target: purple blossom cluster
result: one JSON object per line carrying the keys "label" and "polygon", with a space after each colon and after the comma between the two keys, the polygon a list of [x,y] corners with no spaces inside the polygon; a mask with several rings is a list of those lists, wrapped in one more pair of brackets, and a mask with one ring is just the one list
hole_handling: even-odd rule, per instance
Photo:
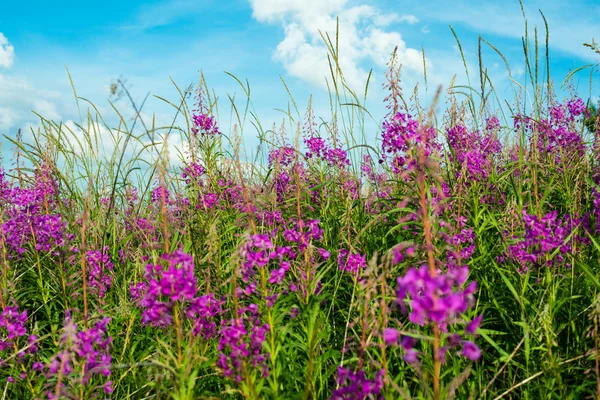
{"label": "purple blossom cluster", "polygon": [[[288,193],[293,192],[294,186],[292,183],[292,179],[288,171],[277,171],[276,175],[274,179],[274,185],[277,198],[278,202],[284,202]],[[299,172],[301,170],[298,168],[295,169]]]}
{"label": "purple blossom cluster", "polygon": [[223,372],[224,376],[234,379],[238,383],[244,378],[243,373],[249,374],[252,369],[260,369],[262,376],[266,378],[269,374],[267,363],[269,357],[263,352],[262,345],[269,331],[269,325],[261,323],[258,314],[258,306],[253,304],[244,309],[240,310],[238,317],[230,320],[222,322],[222,326],[219,333],[220,337],[218,347],[219,353],[217,365]]}
{"label": "purple blossom cluster", "polygon": [[0,205],[4,206],[5,204],[4,203],[10,200],[10,196],[12,188],[12,185],[7,181],[5,172],[3,168],[0,168]]}
{"label": "purple blossom cluster", "polygon": [[532,144],[535,142],[538,151],[542,154],[552,155],[554,157],[552,161],[559,165],[566,161],[577,161],[584,156],[585,150],[585,143],[578,129],[574,123],[577,118],[584,115],[586,110],[584,102],[579,98],[569,100],[563,104],[557,104],[549,108],[547,117],[536,120],[530,117],[521,115],[515,116],[514,121],[515,129],[518,130],[522,128],[530,135],[530,140]]}
{"label": "purple blossom cluster", "polygon": [[192,332],[194,336],[199,336],[208,339],[216,336],[216,327],[217,329],[216,317],[223,313],[222,304],[223,306],[223,301],[217,300],[213,294],[210,293],[195,297],[189,302],[189,305],[185,311],[185,314],[188,320],[192,321]]}
{"label": "purple blossom cluster", "polygon": [[440,147],[435,141],[437,135],[435,129],[432,127],[421,126],[418,121],[412,118],[410,114],[398,112],[390,118],[383,122],[382,142],[383,160],[392,157],[390,165],[392,172],[397,173],[414,170],[418,163],[416,150],[420,149],[424,152],[425,158],[431,156],[435,151],[439,151]]}
{"label": "purple blossom cluster", "polygon": [[155,203],[162,204],[163,200],[168,205],[172,204],[172,201],[170,192],[164,185],[160,185],[151,191],[151,203]]}
{"label": "purple blossom cluster", "polygon": [[[536,215],[527,214],[524,209],[522,216],[525,228],[525,232],[522,238],[514,236],[511,238],[516,241],[509,245],[504,253],[497,260],[502,263],[512,262],[518,265],[520,272],[525,273],[532,267],[548,267],[562,265],[565,260],[564,255],[574,251],[573,242],[583,240],[577,236],[568,241],[574,228],[581,223],[584,219],[574,219],[567,215],[562,219],[558,217],[557,211],[549,212],[540,218]],[[552,255],[557,251],[558,252],[553,258]]]}
{"label": "purple blossom cluster", "polygon": [[273,262],[275,263],[269,277],[269,283],[278,284],[282,282],[286,272],[289,270],[290,264],[289,260],[294,260],[298,255],[288,246],[279,246],[275,247],[271,239],[268,234],[254,234],[249,237],[240,252],[243,260],[242,265],[242,282],[251,284],[245,289],[237,294],[243,293],[247,295],[253,294],[256,288],[255,284],[249,281],[255,275],[257,270],[265,267]]}
{"label": "purple blossom cluster", "polygon": [[246,287],[236,287],[236,296],[249,298],[250,296],[257,295],[257,287],[263,284],[252,279],[259,270],[264,269],[267,271],[269,287],[267,293],[263,293],[268,307],[273,307],[282,292],[286,292],[278,287],[283,283],[287,273],[291,266],[291,262],[297,258],[297,253],[289,246],[275,246],[268,234],[256,234],[250,236],[242,248],[240,252],[243,261],[241,270],[242,276],[242,280]]}
{"label": "purple blossom cluster", "polygon": [[[464,335],[475,335],[482,319],[480,315],[469,323],[465,318],[465,314],[474,305],[474,294],[476,290],[476,282],[466,283],[469,272],[468,267],[456,267],[444,272],[438,271],[432,275],[428,266],[424,265],[417,269],[412,266],[403,277],[397,277],[397,300],[403,312],[408,312],[409,322],[421,326],[435,324],[442,332],[447,333],[447,346],[440,347],[439,359],[444,361],[447,350],[463,345],[460,354],[473,361],[477,360],[480,355],[478,347],[470,340],[464,340],[462,336],[455,332],[450,332],[449,326],[464,325]],[[414,349],[415,342],[413,338],[405,337],[401,343],[406,352],[405,358],[406,362],[416,362],[417,353]],[[398,340],[399,335],[389,330],[383,334],[387,344],[392,343]],[[406,307],[408,303],[410,310]]]}
{"label": "purple blossom cluster", "polygon": [[180,250],[177,250],[171,254],[163,254],[162,259],[167,262],[167,267],[160,264],[150,264],[146,266],[145,280],[130,287],[130,294],[142,310],[142,324],[160,327],[167,327],[172,325],[177,304],[187,318],[192,323],[194,335],[201,335],[205,338],[210,338],[215,335],[216,325],[215,317],[222,312],[221,303],[211,294],[197,296],[197,280],[195,276],[193,257]]}
{"label": "purple blossom cluster", "polygon": [[100,298],[103,298],[111,285],[113,277],[114,264],[112,262],[108,246],[105,246],[103,250],[90,250],[86,252],[88,277],[88,283],[93,292]]}
{"label": "purple blossom cluster", "polygon": [[373,161],[371,156],[367,154],[363,156],[363,158],[360,169],[362,173],[371,181],[375,181],[376,177],[376,175],[374,171],[373,170]]}
{"label": "purple blossom cluster", "polygon": [[449,223],[442,221],[440,223],[441,228],[447,228],[448,232],[442,231],[441,235],[447,244],[446,263],[448,269],[452,269],[456,267],[462,267],[472,255],[475,249],[475,235],[473,229],[466,227],[467,219],[464,217],[457,217],[458,227],[456,228],[452,227]]}
{"label": "purple blossom cluster", "polygon": [[332,167],[345,168],[351,164],[346,151],[339,147],[330,145],[322,138],[318,136],[310,136],[303,139],[304,142],[307,147],[306,158],[311,159],[323,160],[328,166]]}
{"label": "purple blossom cluster", "polygon": [[0,337],[0,351],[3,352],[11,349],[17,349],[19,346],[19,339],[22,337],[27,336],[27,340],[28,347],[24,350],[20,350],[17,354],[17,361],[21,363],[26,355],[37,353],[38,348],[36,342],[38,338],[36,335],[27,335],[26,322],[27,320],[27,311],[18,312],[18,306],[6,306],[0,315],[0,331],[2,334]]}
{"label": "purple blossom cluster", "polygon": [[356,253],[352,253],[347,249],[341,249],[338,254],[338,258],[337,258],[339,270],[348,272],[352,275],[356,277],[360,277],[361,271],[367,267],[366,256],[365,254]]}
{"label": "purple blossom cluster", "polygon": [[340,366],[338,368],[336,380],[339,388],[335,390],[329,400],[355,400],[378,399],[383,399],[381,392],[383,388],[383,369],[379,372],[374,380],[367,379],[364,371],[360,370],[354,372],[351,370]]}
{"label": "purple blossom cluster", "polygon": [[[0,354],[2,358],[0,360],[0,368],[10,370],[11,364],[4,360],[13,356],[17,366],[21,371],[18,376],[19,379],[24,379],[28,377],[27,368],[31,368],[36,373],[43,370],[43,364],[36,360],[28,366],[25,365],[31,363],[31,357],[38,352],[38,336],[34,335],[27,335],[26,320],[27,322],[27,311],[19,312],[18,308],[15,304],[14,306],[6,306],[0,315]],[[16,379],[14,375],[9,375],[6,380],[12,384]],[[12,370],[9,374],[16,371]]]}
{"label": "purple blossom cluster", "polygon": [[24,336],[26,333],[27,310],[20,313],[19,314],[17,306],[6,306],[0,315],[0,328],[6,331],[6,335],[4,335],[0,341],[0,351],[3,351],[13,346],[18,338]]}
{"label": "purple blossom cluster", "polygon": [[276,225],[283,224],[284,220],[281,211],[260,211],[256,213],[260,223],[261,223],[267,226],[271,226],[271,227]]}
{"label": "purple blossom cluster", "polygon": [[308,246],[311,241],[318,241],[322,240],[324,231],[319,225],[319,221],[314,219],[305,221],[303,220],[293,220],[292,218],[284,229],[283,236],[289,242],[295,243],[300,251],[304,251]]}
{"label": "purple blossom cluster", "polygon": [[5,242],[11,251],[8,257],[20,257],[26,250],[29,244],[33,244],[33,249],[47,253],[51,252],[57,256],[60,251],[74,236],[66,234],[66,224],[60,215],[55,212],[57,205],[58,188],[47,167],[36,170],[35,180],[30,188],[12,187],[5,179],[4,172],[0,177],[1,194],[0,203],[3,207],[5,215],[2,227]]}
{"label": "purple blossom cluster", "polygon": [[[292,220],[283,224],[283,229],[276,227],[268,234],[255,234],[250,236],[239,251],[242,260],[241,271],[241,279],[243,286],[237,287],[235,293],[238,298],[243,297],[247,299],[253,296],[266,301],[267,307],[273,307],[278,299],[283,295],[299,292],[306,296],[311,285],[315,283],[314,292],[319,293],[321,286],[320,282],[313,282],[315,276],[312,272],[312,266],[318,264],[318,260],[324,261],[330,257],[330,252],[320,247],[309,247],[315,241],[323,240],[323,231],[319,226],[319,220]],[[298,253],[304,253],[307,261],[297,263],[293,276],[288,278],[291,267],[298,258]],[[275,246],[274,242],[279,231],[287,244],[282,246]],[[256,279],[257,271],[265,271],[264,276],[268,277],[264,283],[261,279]],[[311,271],[307,270],[307,262],[310,267]]]}
{"label": "purple blossom cluster", "polygon": [[[112,318],[104,318],[90,328],[79,329],[68,312],[65,322],[64,333],[60,343],[60,351],[51,358],[47,366],[46,374],[48,378],[60,376],[71,379],[74,385],[88,385],[94,377],[103,377],[108,378],[111,374],[112,357],[110,353],[112,337],[107,335],[107,327]],[[58,396],[54,389],[55,385],[51,385],[47,393],[48,399],[55,399],[69,397],[69,388],[64,378],[59,387]],[[95,387],[107,394],[113,393],[112,381],[108,380],[102,385]]]}
{"label": "purple blossom cluster", "polygon": [[494,155],[500,154],[502,148],[500,142],[493,132],[498,124],[497,120],[487,122],[488,130],[484,135],[477,131],[469,131],[465,125],[457,125],[447,130],[448,145],[451,151],[449,157],[451,161],[457,164],[457,178],[465,177],[466,182],[487,180],[492,170],[493,166]]}
{"label": "purple blossom cluster", "polygon": [[192,114],[192,121],[193,123],[192,132],[195,136],[199,133],[202,135],[217,135],[221,133],[218,128],[217,123],[215,117],[202,113],[197,114]]}
{"label": "purple blossom cluster", "polygon": [[296,152],[295,148],[288,146],[284,146],[279,148],[275,148],[270,151],[268,155],[268,162],[270,167],[278,166],[279,167],[286,167],[292,164],[296,157]]}
{"label": "purple blossom cluster", "polygon": [[[217,208],[225,210],[229,207],[242,212],[254,212],[256,207],[252,204],[248,204],[243,196],[244,188],[238,183],[231,179],[220,178],[216,181],[216,185],[211,185],[210,181],[205,184],[201,184],[202,189],[198,191],[195,206],[196,210],[208,210]],[[250,205],[250,210],[247,209]]]}
{"label": "purple blossom cluster", "polygon": [[205,169],[201,164],[196,162],[193,162],[183,168],[182,177],[189,186],[193,182],[200,183],[201,176],[205,173]]}

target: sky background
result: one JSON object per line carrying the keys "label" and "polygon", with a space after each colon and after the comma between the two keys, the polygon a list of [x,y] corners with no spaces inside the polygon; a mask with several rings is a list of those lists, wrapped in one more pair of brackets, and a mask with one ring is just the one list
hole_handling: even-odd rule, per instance
{"label": "sky background", "polygon": [[[78,95],[92,101],[110,122],[116,123],[116,116],[108,103],[111,82],[118,77],[126,78],[133,97],[140,102],[148,92],[176,102],[179,97],[170,79],[182,87],[198,81],[200,69],[219,98],[219,124],[226,133],[230,128],[227,94],[243,97],[241,88],[224,70],[250,82],[253,104],[264,126],[280,123],[284,115],[274,108],[287,108],[289,98],[280,76],[286,81],[302,113],[312,93],[317,114],[329,116],[325,76],[329,74],[327,55],[319,31],[334,34],[336,15],[340,22],[340,61],[349,85],[355,89],[363,88],[369,69],[374,70],[367,106],[378,122],[384,115],[382,84],[384,80],[385,65],[394,47],[398,46],[399,61],[403,64],[403,85],[409,93],[416,82],[423,81],[422,48],[426,54],[429,98],[437,85],[447,85],[455,74],[459,82],[466,82],[463,63],[449,25],[453,27],[461,41],[471,75],[477,86],[477,43],[479,34],[499,49],[505,56],[515,80],[523,81],[525,67],[521,39],[525,31],[519,1],[446,1],[330,0],[230,0],[94,1],[4,1],[0,2],[0,135],[15,136],[18,129],[38,125],[32,110],[52,120],[72,123],[80,118],[65,67],[70,70]],[[544,26],[538,8],[544,12],[550,27],[551,76],[558,88],[569,71],[586,64],[598,62],[598,56],[582,45],[595,37],[600,40],[597,17],[600,13],[600,1],[524,1],[531,36],[537,25],[540,43],[544,42]],[[503,60],[486,46],[483,60],[499,93],[510,98],[510,81]],[[159,124],[169,124],[175,112],[162,101],[151,96],[144,109],[147,116],[154,114]],[[588,70],[576,76],[572,83],[585,100],[590,96]],[[132,112],[127,103],[122,100],[116,103],[129,118]],[[243,133],[248,137],[256,135],[251,128]],[[593,95],[599,94],[598,84],[594,83]],[[2,138],[4,153],[9,144]],[[566,95],[569,90],[560,89],[559,95]]]}

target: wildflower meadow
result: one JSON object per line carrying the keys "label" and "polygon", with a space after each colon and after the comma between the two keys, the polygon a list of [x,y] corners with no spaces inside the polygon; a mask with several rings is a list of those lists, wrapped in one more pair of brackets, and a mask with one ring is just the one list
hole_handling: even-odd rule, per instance
{"label": "wildflower meadow", "polygon": [[[165,127],[145,118],[120,79],[110,89],[124,97],[137,112],[132,120],[121,115],[116,107],[117,126],[110,125],[90,101],[74,95],[83,120],[74,127],[39,115],[40,126],[28,135],[4,136],[2,143],[13,152],[0,169],[0,388],[1,399],[591,399],[600,397],[600,133],[597,107],[586,90],[577,91],[568,84],[577,73],[599,76],[596,64],[564,77],[568,95],[559,97],[548,70],[548,30],[523,39],[524,75],[505,101],[496,90],[483,63],[470,73],[471,86],[428,87],[431,101],[423,102],[419,91],[403,85],[401,64],[395,52],[389,55],[384,115],[372,115],[346,83],[334,37],[324,37],[330,52],[330,115],[317,115],[311,102],[302,105],[291,95],[285,124],[264,127],[255,114],[248,84],[235,77],[246,97],[241,106],[214,95],[202,74],[194,88],[177,87],[181,97],[169,100],[175,123]],[[116,151],[103,153],[98,140],[100,129],[109,132]],[[175,137],[181,140],[180,153],[174,157],[166,144]],[[226,130],[222,110],[230,105],[233,124]],[[366,139],[367,120],[375,122],[374,140]],[[243,136],[255,134],[258,146],[244,146]],[[600,47],[590,38],[587,51],[600,57]],[[480,46],[500,50],[480,40]]]}

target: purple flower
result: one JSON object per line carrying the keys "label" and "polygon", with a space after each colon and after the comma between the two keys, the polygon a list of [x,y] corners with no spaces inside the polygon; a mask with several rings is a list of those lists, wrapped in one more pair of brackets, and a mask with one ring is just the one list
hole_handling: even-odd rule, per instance
{"label": "purple flower", "polygon": [[283,263],[282,261],[280,268],[279,268],[272,270],[270,277],[268,281],[269,283],[274,284],[280,284],[283,280],[285,276],[285,273],[289,270],[290,266],[289,262],[285,261]]}
{"label": "purple flower", "polygon": [[362,254],[355,253],[351,253],[346,249],[341,249],[338,255],[338,262],[339,270],[344,271],[350,272],[353,276],[359,276],[361,270],[367,267],[366,259],[366,255]]}
{"label": "purple flower", "polygon": [[391,156],[391,162],[390,164],[392,172],[397,173],[414,170],[417,165],[417,157],[416,150],[421,149],[427,158],[434,152],[440,149],[440,145],[434,142],[437,134],[435,128],[420,126],[417,120],[413,119],[411,115],[399,112],[392,116],[387,120],[383,122],[382,142],[383,160]]}
{"label": "purple flower", "polygon": [[374,380],[367,379],[364,371],[360,370],[356,372],[342,367],[338,367],[337,382],[340,388],[334,391],[330,400],[340,400],[351,399],[364,400],[372,398],[382,399],[381,392],[383,385],[383,370],[379,372]]}
{"label": "purple flower", "polygon": [[329,259],[329,258],[331,254],[330,252],[322,248],[319,248],[318,251],[320,256],[325,260]]}
{"label": "purple flower", "polygon": [[200,183],[200,177],[204,174],[205,170],[201,164],[197,163],[191,163],[185,167],[181,177],[185,179],[187,185],[191,185],[192,181]]}
{"label": "purple flower", "polygon": [[488,124],[487,133],[483,135],[477,131],[470,131],[463,125],[457,125],[447,130],[448,143],[451,151],[449,156],[450,160],[456,164],[457,171],[456,174],[457,178],[464,177],[467,185],[471,182],[486,180],[492,172],[494,163],[494,156],[501,152],[501,146],[500,142],[495,135],[497,121],[488,120]]}
{"label": "purple flower", "polygon": [[400,335],[399,331],[393,328],[385,328],[383,332],[383,336],[384,342],[387,345],[393,345],[397,344],[399,339]]}
{"label": "purple flower", "polygon": [[276,166],[280,167],[284,167],[288,166],[293,163],[296,157],[296,152],[294,148],[289,146],[284,146],[284,147],[272,149],[268,155],[268,161],[270,167]]}
{"label": "purple flower", "polygon": [[[507,246],[507,251],[498,257],[498,261],[504,263],[511,261],[518,265],[520,272],[525,272],[531,267],[539,267],[560,265],[564,260],[563,254],[574,251],[574,243],[581,242],[585,240],[577,235],[573,235],[573,240],[568,240],[576,226],[583,223],[583,219],[575,219],[568,215],[562,219],[558,218],[556,211],[550,212],[539,218],[535,215],[529,215],[523,210],[523,220],[525,227],[525,232],[522,238],[513,237],[516,241]],[[550,258],[558,250],[559,252],[555,256]]]}
{"label": "purple flower", "polygon": [[481,352],[478,346],[474,343],[470,341],[466,341],[464,342],[463,343],[463,348],[462,355],[466,358],[472,361],[476,361],[480,358],[481,354]]}
{"label": "purple flower", "polygon": [[5,242],[9,250],[8,257],[19,259],[28,247],[37,251],[59,255],[72,236],[65,234],[66,224],[56,211],[58,207],[57,198],[59,194],[57,183],[49,166],[44,165],[36,170],[33,184],[29,187],[13,187],[4,181],[4,173],[0,170],[0,204],[5,214],[3,218],[2,229]]}
{"label": "purple flower", "polygon": [[[0,315],[0,351],[5,351],[13,348],[19,346],[19,339],[27,335],[26,325],[27,317],[27,312],[25,311],[19,313],[17,305],[13,306],[7,306]],[[18,353],[17,358],[20,363],[26,355],[36,353],[38,349],[35,343],[37,336],[31,334],[28,338],[28,345],[32,345],[25,350]]]}
{"label": "purple flower", "polygon": [[475,335],[482,321],[483,316],[481,315],[480,315],[476,317],[470,322],[465,326],[465,332],[472,335]]}
{"label": "purple flower", "polygon": [[[269,330],[269,324],[262,324],[257,316],[243,316],[223,323],[220,332],[220,338],[218,346],[219,353],[217,365],[222,371],[224,376],[232,379],[239,383],[241,381],[244,367],[249,368],[260,368],[264,377],[268,377],[267,357],[262,349],[262,345],[266,338],[266,335]],[[251,325],[251,329],[246,327]]]}
{"label": "purple flower", "polygon": [[[107,336],[107,327],[112,318],[103,318],[92,327],[85,329],[80,329],[72,319],[71,315],[67,312],[63,336],[60,342],[60,350],[51,358],[47,368],[47,377],[53,377],[59,374],[65,377],[71,376],[74,385],[88,385],[93,377],[110,377],[112,359],[110,352],[113,337]],[[69,397],[68,385],[62,385],[61,390],[61,396]],[[38,364],[34,364],[34,370],[39,370],[43,368]],[[48,394],[54,393],[54,385],[50,386]],[[77,377],[70,375],[76,372]]]}
{"label": "purple flower", "polygon": [[418,362],[419,361],[418,356],[419,356],[419,352],[413,349],[409,349],[408,351],[407,349],[403,358],[408,364],[414,364]]}
{"label": "purple flower", "polygon": [[161,257],[167,264],[166,266],[149,264],[146,267],[145,282],[140,282],[130,287],[130,292],[138,307],[142,308],[142,323],[158,327],[170,327],[175,317],[176,305],[179,305],[179,310],[183,311],[183,315],[192,325],[192,332],[194,336],[200,336],[206,339],[214,337],[216,332],[216,319],[222,312],[222,301],[215,299],[213,294],[197,296],[197,280],[194,272],[195,268],[193,258],[179,249],[170,254],[166,254]]}
{"label": "purple flower", "polygon": [[[403,312],[409,312],[409,320],[416,325],[436,324],[444,332],[448,332],[449,328],[458,323],[465,324],[465,332],[472,335],[476,332],[482,320],[481,316],[476,317],[473,321],[467,322],[464,315],[474,303],[475,282],[467,283],[468,268],[456,266],[444,273],[431,274],[427,265],[423,265],[420,269],[410,268],[403,277],[398,277],[397,299]],[[406,357],[412,360],[416,354],[412,353],[415,342],[413,338],[404,337],[401,342],[402,347],[406,350]],[[456,347],[462,339],[459,335],[453,333],[448,336],[448,347]],[[462,353],[467,358],[473,355],[472,348],[467,345],[467,351]],[[437,357],[445,357],[446,350]],[[406,306],[410,305],[410,311]]]}
{"label": "purple flower", "polygon": [[214,337],[216,334],[216,317],[223,313],[222,302],[216,300],[213,294],[208,294],[192,299],[186,311],[186,315],[193,323],[193,334],[196,336],[200,335],[206,339]]}
{"label": "purple flower", "polygon": [[203,135],[216,135],[221,134],[217,126],[216,119],[212,116],[202,113],[200,114],[193,114],[192,119],[193,123],[192,132],[196,135],[199,133]]}
{"label": "purple flower", "polygon": [[292,307],[290,310],[290,317],[291,319],[295,319],[299,314],[300,311],[298,307]]}
{"label": "purple flower", "polygon": [[112,281],[112,276],[114,264],[112,262],[109,253],[109,247],[105,246],[103,250],[104,251],[92,250],[86,252],[88,275],[88,283],[92,290],[99,298],[103,298],[106,292],[110,288]]}

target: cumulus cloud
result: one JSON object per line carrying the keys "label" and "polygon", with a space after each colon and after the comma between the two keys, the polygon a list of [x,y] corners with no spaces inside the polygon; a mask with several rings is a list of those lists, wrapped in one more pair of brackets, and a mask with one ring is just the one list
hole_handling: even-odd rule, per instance
{"label": "cumulus cloud", "polygon": [[62,95],[58,92],[54,91],[42,90],[33,86],[28,80],[10,75],[0,74],[0,130],[6,130],[18,127],[18,125],[24,121],[36,120],[37,118],[32,112],[32,110],[38,113],[48,119],[55,120],[60,119],[60,114],[58,110],[57,102],[62,101]]}
{"label": "cumulus cloud", "polygon": [[10,44],[8,40],[4,35],[4,34],[0,32],[0,68],[4,68],[7,69],[11,68],[14,62],[15,56],[14,47]]}
{"label": "cumulus cloud", "polygon": [[383,13],[377,9],[368,5],[348,6],[348,0],[334,0],[325,2],[318,0],[308,0],[301,2],[293,0],[250,0],[253,11],[253,16],[258,22],[282,24],[286,34],[275,50],[274,59],[282,63],[289,74],[317,86],[326,86],[326,80],[329,76],[328,50],[323,41],[323,36],[329,36],[334,44],[336,40],[336,17],[339,18],[339,32],[338,39],[340,67],[349,86],[355,90],[363,89],[369,73],[362,67],[362,63],[384,67],[395,47],[400,61],[405,69],[411,71],[422,72],[423,60],[420,51],[407,46],[399,32],[385,30],[391,23],[416,24],[419,20],[413,15],[398,15],[394,13]]}

